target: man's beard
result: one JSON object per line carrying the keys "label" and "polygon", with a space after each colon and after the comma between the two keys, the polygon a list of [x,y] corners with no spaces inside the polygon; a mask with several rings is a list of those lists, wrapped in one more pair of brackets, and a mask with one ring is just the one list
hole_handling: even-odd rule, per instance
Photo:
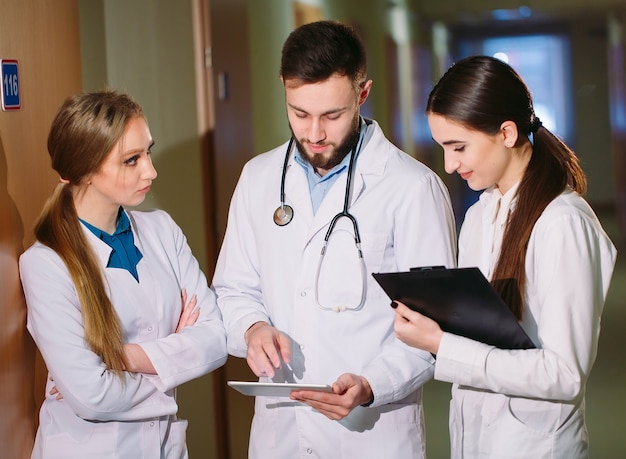
{"label": "man's beard", "polygon": [[[327,171],[339,164],[351,150],[355,149],[359,136],[359,124],[360,118],[358,114],[355,114],[351,129],[338,146],[334,146],[334,144],[329,144],[333,148],[330,156],[326,157],[322,155],[310,154],[304,147],[303,143],[305,139],[300,140],[294,137],[295,143],[303,158],[313,166],[316,170],[321,169]],[[293,136],[293,129],[291,131]]]}

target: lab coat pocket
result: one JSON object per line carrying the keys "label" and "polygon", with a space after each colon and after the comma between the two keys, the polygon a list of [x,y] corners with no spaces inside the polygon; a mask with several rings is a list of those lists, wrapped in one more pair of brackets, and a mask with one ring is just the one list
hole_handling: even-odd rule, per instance
{"label": "lab coat pocket", "polygon": [[385,251],[387,246],[387,235],[384,233],[368,233],[366,238],[361,240],[361,248],[368,272],[379,272],[382,268],[384,260]]}
{"label": "lab coat pocket", "polygon": [[534,458],[539,459],[553,457],[553,452],[555,437],[553,428],[557,414],[549,402],[517,398],[509,398],[508,403],[504,403],[496,416],[483,426],[480,433],[479,446],[481,457]]}
{"label": "lab coat pocket", "polygon": [[65,432],[47,436],[43,438],[42,447],[33,452],[33,458],[58,459],[109,459],[118,455],[116,448],[118,441],[118,427],[117,423],[94,423],[91,434],[78,439],[74,438],[70,433]]}
{"label": "lab coat pocket", "polygon": [[394,458],[424,458],[425,454],[422,427],[420,423],[422,416],[420,407],[415,404],[394,403],[378,408],[364,408],[358,407],[346,418],[340,422],[345,428],[340,430],[340,450],[342,454],[337,457],[345,457],[365,459]]}
{"label": "lab coat pocket", "polygon": [[164,445],[164,457],[168,459],[185,459],[188,457],[188,453],[186,443],[186,432],[188,421],[186,420],[176,420],[171,422],[169,428],[169,432],[167,440]]}
{"label": "lab coat pocket", "polygon": [[[250,457],[263,457],[269,451],[278,451],[283,447],[289,450],[290,441],[297,442],[299,437],[296,436],[285,438],[285,432],[290,432],[294,425],[297,425],[296,412],[293,408],[297,403],[285,398],[264,397],[260,396],[255,398],[255,410],[251,425],[250,442]],[[279,453],[274,457],[281,457]],[[308,420],[305,416],[304,421]]]}
{"label": "lab coat pocket", "polygon": [[522,398],[509,398],[509,411],[513,417],[525,426],[534,431],[550,434],[556,431],[560,424],[560,418],[561,408],[559,403],[554,403],[547,401]]}
{"label": "lab coat pocket", "polygon": [[[350,309],[355,308],[361,301],[363,292],[368,290],[366,286],[371,280],[368,273],[379,271],[384,259],[386,236],[382,234],[370,234],[362,235],[361,251],[363,257],[362,261],[359,252],[356,247],[352,230],[341,227],[339,221],[336,228],[330,236],[322,264],[318,267],[319,302],[323,305],[343,305]],[[341,225],[346,223],[341,221]]]}

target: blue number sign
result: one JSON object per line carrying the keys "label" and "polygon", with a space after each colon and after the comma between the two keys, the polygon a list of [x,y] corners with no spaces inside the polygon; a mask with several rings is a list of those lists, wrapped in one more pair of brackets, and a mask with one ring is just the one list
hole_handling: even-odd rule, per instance
{"label": "blue number sign", "polygon": [[18,61],[14,60],[0,59],[1,66],[2,88],[2,109],[3,111],[20,109],[21,105],[20,100],[20,88],[18,76]]}

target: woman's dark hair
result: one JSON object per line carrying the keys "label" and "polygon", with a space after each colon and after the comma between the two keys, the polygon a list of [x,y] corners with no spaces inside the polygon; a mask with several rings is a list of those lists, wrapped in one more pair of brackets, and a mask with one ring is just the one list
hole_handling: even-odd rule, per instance
{"label": "woman's dark hair", "polygon": [[292,32],[285,42],[282,51],[280,74],[284,81],[291,80],[307,84],[321,82],[335,74],[348,77],[357,87],[365,81],[367,68],[366,55],[363,43],[353,28],[347,25],[334,21],[318,21],[301,26]]}
{"label": "woman's dark hair", "polygon": [[504,121],[513,121],[519,130],[518,143],[525,141],[533,134],[532,156],[517,191],[517,203],[509,218],[503,237],[502,248],[491,281],[498,292],[518,319],[522,318],[526,280],[525,265],[527,247],[533,227],[548,204],[569,186],[580,194],[586,193],[586,178],[573,151],[560,139],[543,126],[535,114],[529,90],[519,75],[507,64],[495,58],[484,56],[474,56],[458,61],[448,70],[432,90],[427,103],[426,113],[437,114],[461,124],[467,128],[495,136]]}
{"label": "woman's dark hair", "polygon": [[126,366],[124,354],[122,329],[117,315],[107,294],[102,271],[90,246],[82,231],[74,203],[74,193],[80,193],[91,175],[97,172],[107,157],[115,152],[116,145],[122,139],[131,120],[144,117],[141,107],[127,95],[110,90],[71,96],[65,100],[54,118],[48,137],[48,148],[53,168],[60,176],[62,180],[46,203],[35,225],[35,233],[37,240],[54,250],[63,260],[74,283],[80,303],[85,332],[85,339],[90,348],[101,357],[109,369],[120,375]]}

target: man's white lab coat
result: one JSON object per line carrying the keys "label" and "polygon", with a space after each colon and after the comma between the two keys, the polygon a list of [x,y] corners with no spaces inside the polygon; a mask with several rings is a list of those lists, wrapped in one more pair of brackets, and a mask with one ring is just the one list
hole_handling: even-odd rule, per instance
{"label": "man's white lab coat", "polygon": [[273,380],[331,384],[343,373],[361,374],[368,380],[374,393],[374,403],[368,407],[357,407],[343,421],[332,421],[309,407],[283,398],[257,397],[250,441],[250,458],[294,458],[298,457],[339,458],[424,457],[424,440],[421,386],[432,378],[432,357],[428,353],[411,348],[395,339],[393,328],[394,315],[389,299],[371,276],[372,272],[408,270],[412,267],[438,265],[453,266],[455,261],[455,226],[448,193],[437,175],[392,145],[374,121],[369,127],[354,172],[350,212],[357,218],[366,266],[367,301],[361,310],[338,313],[327,309],[339,305],[352,308],[359,304],[362,281],[350,221],[343,217],[332,234],[319,277],[318,294],[322,309],[316,302],[316,272],[323,240],[331,219],[343,208],[347,174],[342,174],[331,188],[314,216],[306,177],[302,168],[290,157],[285,184],[286,203],[294,208],[294,221],[280,228],[273,222],[273,213],[280,204],[281,173],[287,144],[252,159],[244,168],[232,200],[227,230],[217,265],[214,284],[228,334],[229,353],[241,357],[246,355],[245,330],[256,321],[267,321],[293,339],[291,366],[284,365]]}

